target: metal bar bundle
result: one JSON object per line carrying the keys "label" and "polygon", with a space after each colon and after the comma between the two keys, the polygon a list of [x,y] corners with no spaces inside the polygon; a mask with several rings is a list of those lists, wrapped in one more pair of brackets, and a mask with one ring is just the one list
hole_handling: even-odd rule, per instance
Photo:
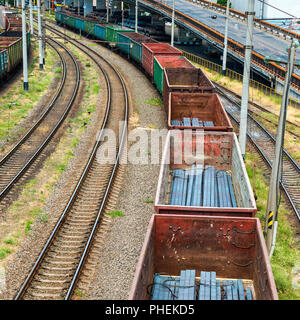
{"label": "metal bar bundle", "polygon": [[154,283],[152,291],[152,295],[151,299],[154,300],[174,300],[174,297],[178,295],[178,290],[179,280],[174,279],[171,277],[162,276],[159,274],[155,274],[154,279]]}
{"label": "metal bar bundle", "polygon": [[184,117],[183,120],[183,126],[186,127],[191,127],[192,126],[191,121],[191,119],[187,117]]}
{"label": "metal bar bundle", "polygon": [[177,126],[182,126],[182,122],[179,120],[172,120],[171,123],[172,125]]}
{"label": "metal bar bundle", "polygon": [[185,171],[181,169],[174,169],[173,171],[173,175],[171,189],[171,195],[170,204],[176,205],[179,201],[178,199],[179,185],[179,180],[182,175],[182,173]]}
{"label": "metal bar bundle", "polygon": [[203,126],[206,127],[214,127],[214,125],[213,121],[204,121]]}
{"label": "metal bar bundle", "polygon": [[242,280],[237,280],[237,281],[238,290],[239,300],[245,300],[244,289]]}
{"label": "metal bar bundle", "polygon": [[227,176],[227,177],[229,189],[231,199],[232,207],[237,207],[237,205],[234,193],[232,181],[231,177],[228,173]]}
{"label": "metal bar bundle", "polygon": [[224,171],[218,171],[217,176],[218,188],[218,192],[220,204],[220,207],[236,207],[236,203],[230,175],[228,174]]}
{"label": "metal bar bundle", "polygon": [[200,284],[198,298],[200,300],[204,300],[205,296],[205,286],[206,272],[202,271],[201,270],[200,279]]}
{"label": "metal bar bundle", "polygon": [[202,191],[203,169],[202,165],[197,165],[195,171],[195,175],[193,187],[192,191],[191,206],[201,206],[202,202]]}
{"label": "metal bar bundle", "polygon": [[233,300],[232,292],[232,288],[231,281],[229,280],[223,280],[223,289],[225,292],[225,300]]}
{"label": "metal bar bundle", "polygon": [[170,203],[171,205],[192,206],[217,207],[237,207],[231,178],[229,174],[224,171],[215,171],[215,167],[210,165],[206,166],[203,172],[203,165],[193,165],[191,169],[186,170],[182,169],[174,169],[172,181]]}
{"label": "metal bar bundle", "polygon": [[196,293],[195,286],[196,288],[195,279],[195,270],[182,270],[180,274],[180,280],[178,292],[178,299],[176,300],[195,300]]}
{"label": "metal bar bundle", "polygon": [[199,127],[200,125],[199,126],[199,122],[198,118],[192,118],[192,126],[195,127]]}
{"label": "metal bar bundle", "polygon": [[194,189],[193,190],[194,184],[194,183],[196,172],[195,165],[192,165],[192,169],[187,171],[188,181],[187,195],[186,202],[186,206],[191,206],[192,204],[192,196]]}
{"label": "metal bar bundle", "polygon": [[187,117],[183,117],[182,121],[180,120],[171,120],[171,124],[174,126],[191,127],[214,127],[214,122],[212,121],[202,121],[200,120],[196,117],[191,118]]}
{"label": "metal bar bundle", "polygon": [[203,206],[206,207],[215,207],[215,185],[216,181],[215,176],[215,170],[214,166],[206,166],[204,173],[204,177],[203,194]]}
{"label": "metal bar bundle", "polygon": [[[181,270],[180,277],[163,276],[156,273],[154,276],[151,300],[196,300],[196,270]],[[216,278],[216,272],[212,272],[200,271],[200,280],[198,294],[198,300],[222,300],[221,289],[224,291],[223,300],[253,300],[251,289],[244,290],[243,281],[239,279],[237,280],[223,280],[221,286],[221,280]]]}

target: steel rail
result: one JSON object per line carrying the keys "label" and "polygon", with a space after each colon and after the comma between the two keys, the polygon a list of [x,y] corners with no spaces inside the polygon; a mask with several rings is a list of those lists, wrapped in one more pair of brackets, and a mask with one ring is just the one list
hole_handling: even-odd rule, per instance
{"label": "steel rail", "polygon": [[[99,63],[87,52],[77,45],[77,47],[88,55],[98,66],[104,75],[108,90],[108,96],[105,115],[101,128],[101,129],[87,163],[79,180],[76,185],[70,198],[64,210],[46,243],[19,291],[15,297],[15,301],[21,299],[43,260],[51,244],[54,240],[65,220],[69,211],[72,206],[81,186],[84,181],[89,170],[95,158],[98,149],[100,145],[107,122],[111,106],[111,85],[109,77],[107,73]],[[123,89],[125,98],[124,123],[121,139],[119,143],[119,148],[115,163],[100,206],[99,210],[83,252],[65,298],[65,300],[69,300],[71,296],[80,274],[83,265],[86,259],[103,212],[109,193],[111,187],[114,180],[116,171],[118,166],[127,129],[128,113],[128,96],[126,87],[123,78],[113,65],[90,48],[82,44],[77,41],[73,40],[75,42],[86,48],[106,63],[115,71],[121,82]],[[58,31],[48,26],[46,27],[57,35]],[[62,33],[62,37],[68,37]]]}
{"label": "steel rail", "polygon": [[[228,88],[213,81],[212,81],[214,85],[220,89],[224,92],[225,91],[236,98],[236,99],[241,100],[241,96],[238,94],[232,91]],[[251,105],[255,108],[267,113],[271,114],[275,116],[279,119],[279,116],[276,114],[267,109],[260,105],[252,101],[249,101],[250,106]],[[256,112],[254,111],[249,111],[252,113],[256,115],[264,120],[273,124],[277,125],[277,123],[273,122],[273,121],[263,117]],[[299,125],[288,120],[285,122],[292,126],[295,126],[296,128],[300,127]],[[290,130],[286,129],[288,132],[299,137],[299,135],[295,133]]]}
{"label": "steel rail", "polygon": [[[247,132],[247,136],[258,152],[261,155],[263,159],[267,164],[270,169],[272,168],[272,164],[270,160],[267,155],[263,152],[262,148],[256,143],[249,133],[250,132]],[[300,214],[294,203],[294,202],[284,183],[280,180],[280,185],[282,188],[293,210],[299,221],[300,223]],[[275,144],[275,140],[276,141],[272,134],[265,128],[255,119],[249,114],[248,115],[248,116]],[[299,166],[284,148],[283,152],[284,154],[293,165],[300,174],[300,170]],[[217,88],[217,92],[221,95],[227,99],[233,104],[239,107],[240,107],[240,105],[230,97],[219,89],[220,88]],[[230,111],[226,110],[230,117],[239,125],[239,121]]]}
{"label": "steel rail", "polygon": [[[276,140],[275,137],[262,125],[250,114],[248,112],[248,117],[262,130],[275,144]],[[283,149],[283,153],[289,160],[294,166],[298,172],[299,174],[300,172],[300,167],[298,164],[292,157],[285,149]],[[240,104],[235,101],[229,96],[217,88],[217,92],[223,96],[236,106],[240,108]]]}

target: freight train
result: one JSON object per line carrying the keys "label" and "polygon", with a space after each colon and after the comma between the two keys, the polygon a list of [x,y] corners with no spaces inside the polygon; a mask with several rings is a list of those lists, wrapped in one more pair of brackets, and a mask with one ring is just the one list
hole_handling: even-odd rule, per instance
{"label": "freight train", "polygon": [[[160,43],[143,34],[136,33],[132,30],[115,25],[103,24],[61,11],[55,14],[56,22],[76,31],[81,31],[89,37],[118,48],[121,54],[140,67],[156,86],[161,95],[168,118],[168,126],[169,130],[164,149],[154,208],[156,212],[151,219],[137,267],[129,298],[134,299],[173,300],[229,300],[278,299],[276,288],[259,219],[254,217],[257,211],[255,200],[236,137],[229,119],[212,83],[201,70],[193,65],[183,56],[181,51],[165,43]],[[199,139],[201,142],[201,159],[192,164],[184,160],[179,164],[174,159],[183,155],[185,145],[195,151]],[[187,132],[182,129],[189,129],[189,139],[179,144],[174,137],[174,132],[182,136]]]}
{"label": "freight train", "polygon": [[[22,19],[15,14],[6,14],[6,30],[0,34],[0,82],[5,81],[13,72],[22,60]],[[27,47],[29,51],[30,45],[30,32],[27,32]]]}

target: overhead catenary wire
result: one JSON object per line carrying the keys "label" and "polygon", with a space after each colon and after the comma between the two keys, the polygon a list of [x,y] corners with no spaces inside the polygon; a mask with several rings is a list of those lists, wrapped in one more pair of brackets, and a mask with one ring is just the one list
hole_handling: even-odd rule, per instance
{"label": "overhead catenary wire", "polygon": [[288,15],[294,18],[298,18],[297,17],[281,9],[279,9],[279,8],[272,5],[268,3],[263,0],[257,0],[262,3],[263,3],[267,6],[274,8],[272,9],[276,9],[276,10]]}

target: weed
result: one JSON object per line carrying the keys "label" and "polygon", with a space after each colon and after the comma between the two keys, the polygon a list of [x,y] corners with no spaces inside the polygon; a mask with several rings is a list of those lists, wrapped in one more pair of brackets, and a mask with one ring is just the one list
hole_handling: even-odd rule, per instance
{"label": "weed", "polygon": [[77,289],[76,289],[74,293],[76,295],[80,297],[83,297],[84,295],[84,294],[81,290]]}
{"label": "weed", "polygon": [[7,238],[3,240],[3,243],[8,244],[15,245],[18,243],[12,238]]}
{"label": "weed", "polygon": [[48,222],[49,219],[47,213],[41,213],[40,216],[40,221],[44,223]]}
{"label": "weed", "polygon": [[146,201],[144,201],[148,204],[155,202],[147,197]]}
{"label": "weed", "polygon": [[24,231],[25,229],[25,234],[27,234],[31,229],[32,231],[32,227],[31,226],[33,222],[33,220],[29,219],[26,221],[26,225]]}
{"label": "weed", "polygon": [[4,259],[7,255],[7,254],[11,253],[12,250],[8,247],[5,247],[1,246],[0,249],[0,259]]}
{"label": "weed", "polygon": [[153,98],[150,98],[145,101],[144,102],[149,105],[154,106],[162,106],[163,104],[161,98],[157,98],[151,97]]}
{"label": "weed", "polygon": [[109,215],[111,218],[115,219],[113,218],[122,217],[124,216],[124,213],[121,211],[113,211],[105,214]]}
{"label": "weed", "polygon": [[61,73],[62,72],[62,68],[60,67],[59,67],[55,69],[55,73]]}

